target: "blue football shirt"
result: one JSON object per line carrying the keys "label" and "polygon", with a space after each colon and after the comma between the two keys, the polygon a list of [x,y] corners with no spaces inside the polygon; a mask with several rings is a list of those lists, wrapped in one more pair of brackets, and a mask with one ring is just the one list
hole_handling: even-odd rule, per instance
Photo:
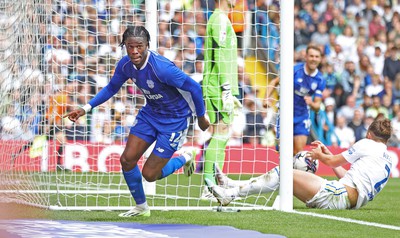
{"label": "blue football shirt", "polygon": [[297,123],[309,118],[309,108],[304,99],[306,95],[317,97],[322,97],[322,93],[326,86],[326,82],[323,78],[321,72],[317,69],[314,73],[310,75],[306,74],[305,69],[305,63],[301,63],[294,67],[294,123]]}
{"label": "blue football shirt", "polygon": [[[185,91],[180,89],[186,80],[193,80],[177,67],[173,62],[153,51],[149,50],[146,61],[143,66],[139,69],[133,64],[128,56],[124,56],[117,64],[114,74],[106,88],[102,89],[106,92],[101,92],[94,97],[89,103],[92,107],[99,105],[107,100],[118,91],[127,80],[131,79],[143,93],[146,99],[146,104],[141,110],[147,115],[151,115],[154,119],[164,123],[175,122],[174,118],[182,118],[189,117],[197,111],[190,91]],[[203,101],[195,103],[202,106]],[[201,90],[199,86],[199,93],[201,96]],[[197,113],[205,114],[202,111]]]}

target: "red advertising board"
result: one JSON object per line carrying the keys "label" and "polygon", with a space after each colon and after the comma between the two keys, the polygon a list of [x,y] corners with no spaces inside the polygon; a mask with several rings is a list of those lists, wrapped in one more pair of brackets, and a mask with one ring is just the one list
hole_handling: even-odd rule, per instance
{"label": "red advertising board", "polygon": [[[90,172],[121,172],[119,157],[124,149],[124,144],[113,144],[109,145],[103,144],[95,144],[82,142],[67,143],[64,147],[63,153],[59,156],[57,150],[59,145],[54,143],[47,143],[47,149],[43,150],[42,155],[33,158],[30,156],[29,149],[19,155],[16,159],[12,160],[11,155],[18,152],[24,142],[15,142],[3,141],[0,145],[0,149],[2,156],[0,156],[0,171],[12,169],[22,171],[55,171],[57,164],[57,160],[64,167],[73,171]],[[224,169],[225,173],[248,174],[260,174],[268,171],[279,163],[279,154],[276,153],[273,148],[259,147],[255,147],[251,145],[245,145],[238,147],[228,147],[226,151],[226,161]],[[399,162],[400,152],[399,148],[388,148],[393,161],[392,177],[399,177],[400,166]],[[321,163],[316,174],[324,176],[334,176],[333,170]],[[333,154],[340,153],[343,149],[335,147],[329,147]],[[200,147],[196,147],[199,151],[197,159],[201,159]],[[139,166],[144,162],[141,159]]]}

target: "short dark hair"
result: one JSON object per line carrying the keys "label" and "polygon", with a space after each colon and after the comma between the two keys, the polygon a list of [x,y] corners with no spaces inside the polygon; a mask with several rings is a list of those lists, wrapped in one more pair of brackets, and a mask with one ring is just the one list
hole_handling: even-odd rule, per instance
{"label": "short dark hair", "polygon": [[141,37],[146,39],[147,41],[147,45],[149,45],[150,39],[150,35],[146,28],[142,26],[129,26],[125,31],[123,34],[122,41],[119,46],[121,46],[121,47],[125,45],[125,42],[128,37]]}

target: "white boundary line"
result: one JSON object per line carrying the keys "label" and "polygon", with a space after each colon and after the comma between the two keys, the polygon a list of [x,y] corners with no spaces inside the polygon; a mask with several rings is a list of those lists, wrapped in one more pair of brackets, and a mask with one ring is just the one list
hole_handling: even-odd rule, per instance
{"label": "white boundary line", "polygon": [[317,217],[341,221],[363,225],[376,227],[381,228],[389,229],[394,230],[399,230],[400,232],[400,227],[398,226],[389,225],[372,222],[368,222],[359,220],[356,220],[348,218],[338,217],[330,215],[314,213],[310,212],[301,212],[293,210],[293,213],[304,215],[312,216]]}

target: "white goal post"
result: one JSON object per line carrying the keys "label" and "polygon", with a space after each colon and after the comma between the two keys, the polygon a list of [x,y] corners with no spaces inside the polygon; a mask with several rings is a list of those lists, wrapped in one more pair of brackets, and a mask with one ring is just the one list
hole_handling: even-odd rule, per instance
{"label": "white goal post", "polygon": [[[180,1],[176,0],[144,1],[117,0],[96,2],[79,0],[35,0],[17,1],[5,0],[0,2],[0,98],[0,203],[13,202],[57,210],[126,210],[132,208],[135,204],[121,172],[119,157],[122,153],[127,135],[137,113],[146,101],[131,80],[127,82],[114,97],[75,123],[62,117],[66,112],[85,104],[106,85],[112,76],[115,65],[126,52],[119,46],[123,32],[128,25],[140,24],[145,26],[151,35],[150,49],[164,55],[195,80],[202,81],[202,50],[207,20],[214,7],[213,0]],[[232,21],[239,26],[239,79],[241,90],[239,97],[245,107],[237,113],[226,153],[224,171],[233,179],[245,180],[262,174],[280,164],[281,182],[280,190],[271,193],[254,195],[233,201],[229,206],[233,209],[248,210],[258,209],[263,210],[278,209],[290,212],[293,208],[292,139],[293,97],[293,47],[282,47],[274,45],[293,46],[293,1],[280,1],[280,5],[259,7],[254,9],[258,1],[236,0],[246,5],[234,9],[239,16],[243,16],[244,24],[242,28],[234,13],[230,15]],[[202,171],[202,157],[210,132],[200,132],[193,117],[187,139],[182,151],[189,148],[197,150],[197,171],[189,178],[179,172],[153,183],[143,182],[150,208],[156,210],[213,210],[219,205],[215,201],[200,199],[205,188]],[[280,96],[276,93],[271,99],[274,103],[267,110],[261,106],[268,80],[281,76]],[[276,102],[280,99],[280,154],[275,151]],[[258,17],[270,17],[269,22],[257,22]],[[272,28],[281,30],[279,35],[269,34]],[[144,157],[139,163],[140,168],[145,161]]]}

